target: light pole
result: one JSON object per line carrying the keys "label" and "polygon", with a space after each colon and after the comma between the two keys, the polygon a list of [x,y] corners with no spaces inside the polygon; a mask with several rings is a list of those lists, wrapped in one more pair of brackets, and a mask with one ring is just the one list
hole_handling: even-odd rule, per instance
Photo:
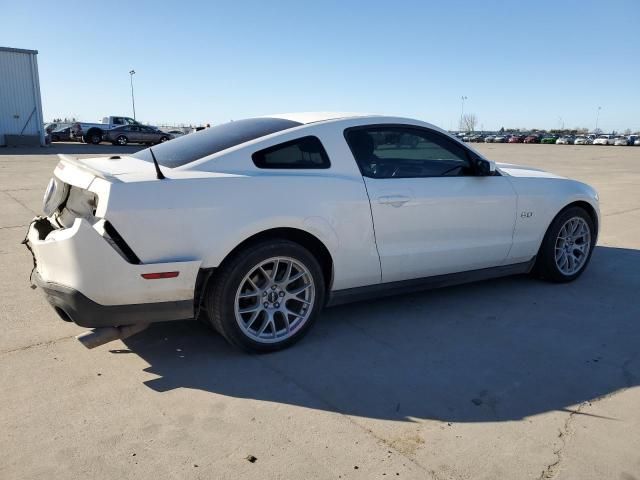
{"label": "light pole", "polygon": [[131,94],[132,99],[133,115],[134,120],[136,119],[135,104],[134,96],[133,81],[133,76],[136,72],[132,69],[129,73],[130,74]]}
{"label": "light pole", "polygon": [[595,133],[599,132],[598,131],[598,127],[599,117],[600,111],[602,107],[600,106],[598,106],[597,111],[596,124],[595,129]]}
{"label": "light pole", "polygon": [[464,107],[464,101],[468,99],[468,97],[463,95],[462,97],[461,95],[461,111],[460,122],[459,127],[461,131],[463,129],[463,125]]}

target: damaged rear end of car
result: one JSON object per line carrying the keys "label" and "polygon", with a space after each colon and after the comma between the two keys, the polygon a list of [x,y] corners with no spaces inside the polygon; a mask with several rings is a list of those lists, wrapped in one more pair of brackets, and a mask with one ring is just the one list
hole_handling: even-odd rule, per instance
{"label": "damaged rear end of car", "polygon": [[134,251],[120,233],[112,220],[111,200],[123,188],[133,188],[118,177],[137,162],[144,172],[154,167],[139,160],[116,157],[82,160],[60,155],[60,160],[47,187],[43,201],[43,215],[35,217],[30,224],[24,243],[33,255],[34,265],[32,280],[44,293],[47,300],[62,319],[87,327],[97,329],[88,337],[83,337],[83,343],[90,348],[138,332],[150,323],[193,318],[195,313],[194,291],[200,268],[200,261],[169,258],[145,262],[144,253]]}

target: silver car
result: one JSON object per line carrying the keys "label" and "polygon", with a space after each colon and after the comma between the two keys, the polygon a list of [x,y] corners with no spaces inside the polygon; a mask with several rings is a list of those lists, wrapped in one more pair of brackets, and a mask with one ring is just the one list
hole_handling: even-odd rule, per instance
{"label": "silver car", "polygon": [[162,143],[171,139],[170,135],[155,128],[141,125],[124,125],[108,130],[104,136],[104,140],[112,143],[115,145],[126,145],[129,143],[153,144]]}

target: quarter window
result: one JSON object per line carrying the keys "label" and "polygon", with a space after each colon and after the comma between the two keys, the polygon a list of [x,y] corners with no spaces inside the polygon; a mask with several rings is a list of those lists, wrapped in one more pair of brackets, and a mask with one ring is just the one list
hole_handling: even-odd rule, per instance
{"label": "quarter window", "polygon": [[353,128],[345,132],[346,139],[363,175],[374,178],[404,178],[427,177],[462,176],[475,174],[465,149],[443,135],[424,129],[409,127],[381,127]]}
{"label": "quarter window", "polygon": [[322,144],[318,138],[313,136],[308,136],[273,146],[263,150],[256,152],[252,155],[253,162],[258,168],[271,169],[325,169],[330,167],[330,160]]}

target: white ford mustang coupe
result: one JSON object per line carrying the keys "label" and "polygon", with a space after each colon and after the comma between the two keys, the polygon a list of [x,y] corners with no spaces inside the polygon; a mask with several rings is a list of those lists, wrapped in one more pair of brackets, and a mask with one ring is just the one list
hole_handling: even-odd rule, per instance
{"label": "white ford mustang coupe", "polygon": [[231,343],[245,349],[262,352],[280,349],[298,341],[311,327],[323,306],[494,277],[532,272],[552,282],[572,281],[584,271],[596,242],[599,222],[598,194],[590,186],[542,171],[508,164],[496,164],[433,125],[408,118],[346,114],[288,114],[225,123],[130,155],[83,159],[61,156],[45,194],[43,214],[32,221],[25,242],[34,255],[33,279],[62,318],[93,329],[88,347],[135,333],[151,322],[204,318]]}

